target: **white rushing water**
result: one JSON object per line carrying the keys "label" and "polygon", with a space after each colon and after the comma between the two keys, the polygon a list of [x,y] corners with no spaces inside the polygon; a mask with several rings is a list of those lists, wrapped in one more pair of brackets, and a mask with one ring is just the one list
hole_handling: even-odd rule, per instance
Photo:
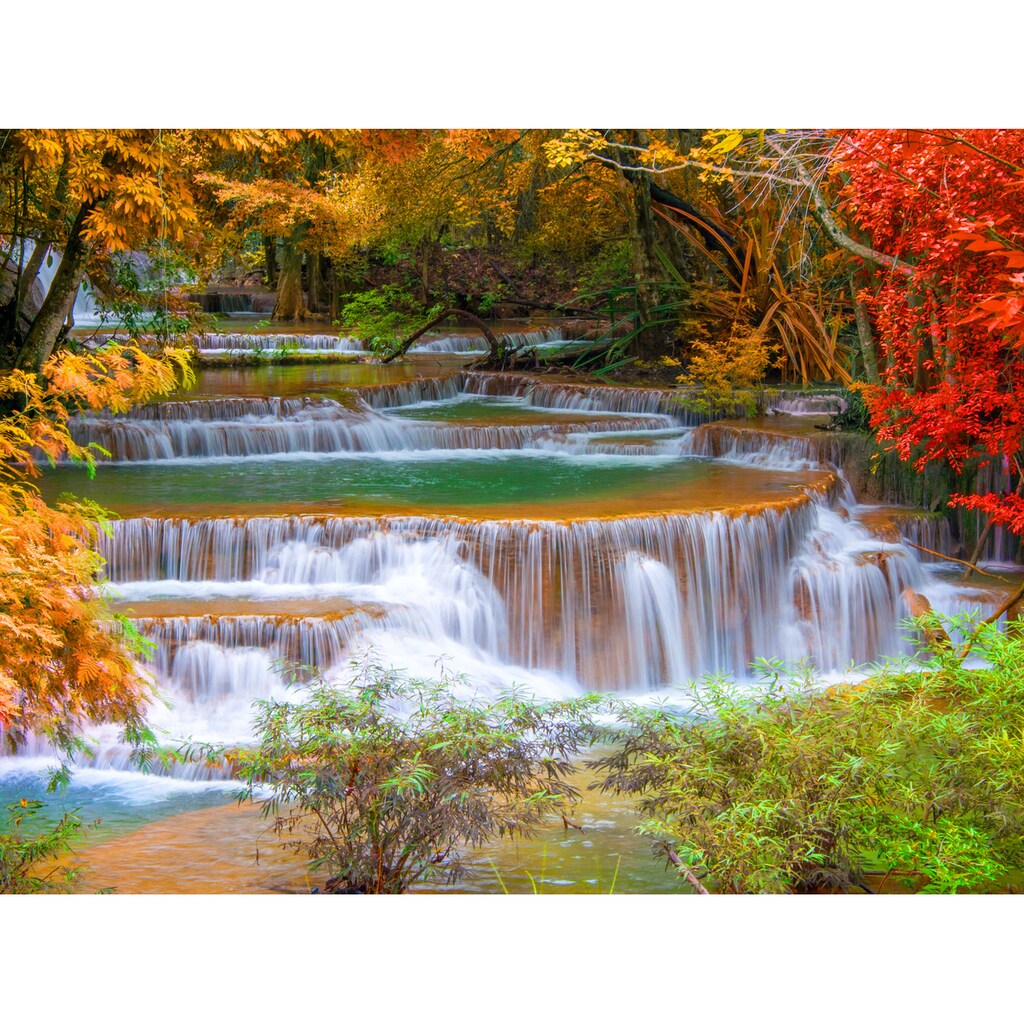
{"label": "white rushing water", "polygon": [[[899,627],[905,587],[925,594],[941,613],[982,606],[977,591],[945,583],[898,537],[877,537],[847,485],[752,512],[705,511],[578,520],[466,520],[439,515],[146,517],[118,520],[100,541],[111,595],[134,608],[140,629],[157,647],[149,670],[173,706],[154,705],[153,722],[169,735],[232,743],[249,737],[252,701],[288,695],[286,664],[306,665],[341,683],[354,675],[353,662],[368,656],[417,676],[435,676],[442,665],[470,691],[494,695],[517,684],[548,698],[596,688],[642,699],[715,672],[748,679],[754,659],[807,660],[825,674],[912,649]],[[122,462],[271,458],[309,455],[387,459],[404,452],[493,458],[499,452],[561,452],[571,459],[676,459],[683,454],[786,471],[827,466],[830,443],[697,427],[669,392],[550,384],[521,376],[464,374],[359,389],[352,401],[227,398],[161,403],[124,416],[81,418],[74,427],[77,440],[97,442]],[[507,412],[548,414],[537,422],[460,422],[459,402],[495,397]],[[92,766],[113,771],[129,768],[128,753],[112,731],[100,729]],[[923,537],[921,521],[909,517],[903,535]],[[209,776],[209,768],[177,769],[197,779]],[[942,531],[934,525],[926,539],[943,544]],[[40,758],[46,747],[36,743],[26,753]],[[413,409],[441,418],[410,418]]]}

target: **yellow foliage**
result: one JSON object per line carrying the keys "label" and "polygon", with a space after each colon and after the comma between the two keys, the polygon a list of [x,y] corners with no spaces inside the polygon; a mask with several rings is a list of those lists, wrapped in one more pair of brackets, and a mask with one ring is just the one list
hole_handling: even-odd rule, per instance
{"label": "yellow foliage", "polygon": [[133,347],[112,346],[90,355],[63,352],[44,364],[42,377],[16,370],[0,376],[0,401],[17,409],[0,418],[0,728],[16,747],[30,731],[46,735],[60,748],[68,750],[74,734],[84,723],[108,721],[137,726],[151,692],[135,667],[131,637],[92,589],[103,563],[92,545],[104,523],[102,511],[90,504],[63,501],[50,508],[26,480],[39,459],[71,458],[92,464],[95,452],[76,443],[67,428],[74,410],[108,408],[118,411],[172,389],[191,374],[186,351],[168,349],[158,358]]}
{"label": "yellow foliage", "polygon": [[768,343],[762,331],[739,326],[722,340],[697,339],[693,343],[691,357],[686,371],[677,377],[679,384],[700,387],[705,402],[711,407],[728,406],[740,394],[760,385],[778,352],[778,347]]}

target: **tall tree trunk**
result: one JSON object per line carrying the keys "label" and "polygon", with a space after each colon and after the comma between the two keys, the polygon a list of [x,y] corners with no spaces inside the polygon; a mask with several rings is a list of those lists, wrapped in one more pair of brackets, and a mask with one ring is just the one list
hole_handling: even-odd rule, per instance
{"label": "tall tree trunk", "polygon": [[308,313],[302,288],[302,252],[291,244],[285,243],[277,294],[277,299],[271,318],[277,321],[297,321],[305,319]]}
{"label": "tall tree trunk", "polygon": [[424,238],[417,244],[416,255],[420,269],[420,300],[424,306],[430,305],[431,263],[434,247],[430,239]]}
{"label": "tall tree trunk", "polygon": [[330,270],[330,316],[332,321],[337,320],[340,316],[341,303],[340,298],[343,292],[343,273],[332,264]]}
{"label": "tall tree trunk", "polygon": [[308,297],[307,302],[309,309],[313,314],[322,312],[323,297],[322,272],[322,259],[319,253],[308,254],[306,259],[307,273],[307,291]]}
{"label": "tall tree trunk", "polygon": [[[662,351],[666,332],[663,325],[653,324],[656,316],[652,311],[660,304],[660,291],[658,281],[660,277],[657,252],[655,215],[651,206],[649,174],[645,171],[626,168],[622,171],[629,193],[629,233],[632,252],[632,269],[636,289],[637,329],[641,332],[631,345],[638,355],[646,357]],[[630,132],[628,138],[629,145],[644,147],[648,144],[645,132]],[[626,156],[623,161],[631,161],[633,156]]]}
{"label": "tall tree trunk", "polygon": [[22,273],[19,284],[18,303],[19,309],[24,307],[32,286],[37,278],[45,257],[50,249],[49,243],[43,240],[37,240],[32,253]]}
{"label": "tall tree trunk", "polygon": [[96,204],[90,202],[82,205],[71,229],[66,247],[47,295],[21,347],[17,361],[17,367],[36,372],[50,355],[73,309],[75,298],[84,278],[90,250],[81,236],[85,220]]}
{"label": "tall tree trunk", "polygon": [[879,378],[874,343],[874,339],[867,308],[863,300],[859,296],[860,287],[856,280],[856,276],[852,273],[848,277],[850,289],[851,300],[853,304],[860,350],[866,379],[871,384],[877,383]]}
{"label": "tall tree trunk", "polygon": [[269,288],[276,290],[278,283],[277,238],[271,235],[263,235],[263,241],[267,284]]}

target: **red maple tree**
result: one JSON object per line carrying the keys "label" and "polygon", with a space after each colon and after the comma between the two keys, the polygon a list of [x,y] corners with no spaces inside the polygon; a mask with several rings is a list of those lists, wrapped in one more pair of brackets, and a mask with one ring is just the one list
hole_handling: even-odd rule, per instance
{"label": "red maple tree", "polygon": [[994,524],[1024,535],[1021,453],[1024,423],[1024,130],[860,130],[843,134],[841,145],[845,208],[876,249],[895,257],[893,265],[877,271],[873,288],[862,294],[873,314],[884,360],[880,384],[864,394],[880,441],[920,469],[933,460],[946,460],[957,472],[969,465],[992,468],[998,490],[989,493],[953,495],[949,504],[986,512]]}

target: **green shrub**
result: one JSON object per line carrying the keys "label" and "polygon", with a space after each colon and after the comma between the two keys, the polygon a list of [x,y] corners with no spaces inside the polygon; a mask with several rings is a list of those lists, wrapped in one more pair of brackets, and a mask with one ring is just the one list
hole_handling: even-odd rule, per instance
{"label": "green shrub", "polygon": [[626,740],[616,752],[592,764],[606,774],[599,787],[634,797],[642,820],[639,829],[662,855],[674,854],[713,890],[724,892],[838,892],[864,887],[865,871],[877,870],[923,892],[953,892],[1005,886],[1008,874],[1024,866],[1024,628],[1013,623],[1004,635],[992,626],[982,627],[974,648],[988,666],[966,670],[952,652],[938,652],[927,671],[899,665],[883,669],[862,685],[820,688],[807,677],[783,684],[773,666],[768,690],[745,689],[716,678],[698,692],[693,716],[685,717],[665,707],[618,706]]}
{"label": "green shrub", "polygon": [[55,825],[34,827],[32,820],[43,806],[42,802],[23,799],[7,806],[7,822],[0,834],[0,894],[29,894],[69,892],[74,883],[79,871],[54,862],[60,855],[71,851],[71,842],[86,827],[76,813],[65,814]]}
{"label": "green shrub", "polygon": [[378,354],[388,354],[424,321],[441,310],[423,312],[421,305],[416,302],[411,293],[397,285],[387,284],[380,287],[354,295],[343,308],[341,314],[342,321],[346,327],[354,330],[370,350]]}
{"label": "green shrub", "polygon": [[604,243],[598,252],[586,264],[579,278],[579,291],[584,295],[592,295],[606,290],[628,287],[633,283],[632,248],[628,239],[621,239]]}
{"label": "green shrub", "polygon": [[454,696],[450,677],[431,682],[411,680],[367,663],[353,689],[340,689],[317,678],[301,691],[302,704],[267,701],[257,703],[258,746],[237,752],[237,769],[250,797],[261,799],[263,815],[272,819],[274,833],[308,858],[311,868],[327,872],[327,892],[400,893],[417,881],[441,875],[454,881],[461,869],[460,849],[466,844],[478,846],[503,836],[529,835],[547,818],[567,810],[578,794],[569,781],[580,747],[591,738],[590,711],[598,697],[540,705],[513,693],[491,703]]}

